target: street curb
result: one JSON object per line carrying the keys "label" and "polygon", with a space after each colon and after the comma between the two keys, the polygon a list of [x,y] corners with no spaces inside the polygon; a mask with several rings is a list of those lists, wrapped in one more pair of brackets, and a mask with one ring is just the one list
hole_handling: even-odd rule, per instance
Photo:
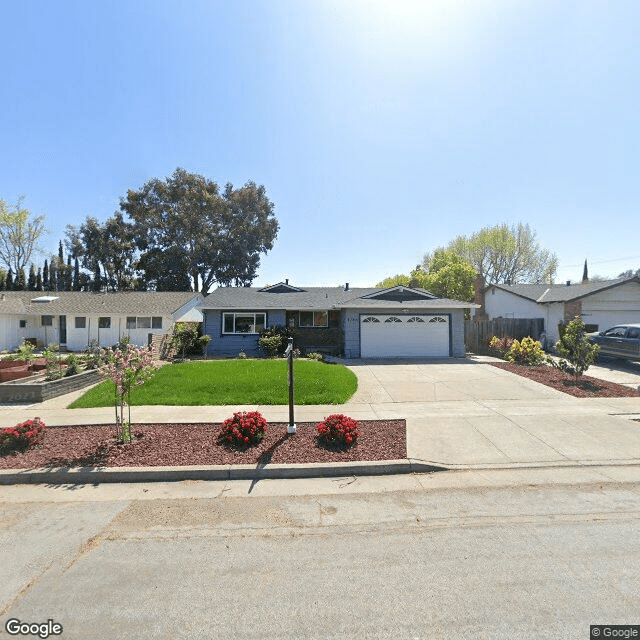
{"label": "street curb", "polygon": [[606,466],[611,467],[640,466],[640,459],[592,461],[559,461],[526,463],[472,464],[446,464],[416,459],[405,459],[372,462],[316,463],[257,466],[249,465],[224,465],[169,467],[103,467],[14,469],[0,470],[0,485],[27,484],[48,484],[52,485],[73,484],[128,483],[195,481],[217,481],[279,479],[301,479],[335,477],[395,475],[416,473],[425,474],[443,471],[480,471],[557,469],[568,468],[583,469]]}
{"label": "street curb", "polygon": [[257,466],[249,465],[193,466],[175,467],[113,467],[101,468],[91,467],[50,469],[50,468],[0,470],[0,485],[21,484],[92,484],[107,483],[164,482],[194,480],[208,481],[217,480],[248,480],[310,478],[356,476],[393,475],[415,473],[426,473],[447,470],[447,468],[422,461],[406,459],[371,462],[317,463]]}

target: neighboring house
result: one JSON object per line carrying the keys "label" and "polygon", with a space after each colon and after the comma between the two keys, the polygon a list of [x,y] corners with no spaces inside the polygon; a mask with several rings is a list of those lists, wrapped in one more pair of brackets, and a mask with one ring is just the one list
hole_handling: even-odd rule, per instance
{"label": "neighboring house", "polygon": [[259,355],[258,334],[263,328],[277,325],[291,327],[295,331],[294,346],[308,352],[316,351],[343,355],[347,358],[386,357],[461,357],[465,355],[464,338],[464,311],[476,306],[472,303],[438,298],[425,290],[399,286],[386,289],[337,287],[295,287],[286,282],[263,288],[237,287],[220,287],[206,297],[201,307],[204,317],[204,332],[212,338],[207,350],[210,355],[235,356],[242,351],[249,355]]}
{"label": "neighboring house", "polygon": [[155,337],[170,333],[176,321],[201,322],[202,316],[197,307],[203,298],[201,294],[190,292],[129,292],[107,293],[79,292],[22,292],[8,291],[0,293],[0,350],[13,350],[25,339],[35,340],[40,347],[56,343],[70,351],[82,351],[94,340],[102,346],[110,346],[116,343],[124,336],[129,336],[132,344],[143,346],[151,344]]}
{"label": "neighboring house", "polygon": [[555,343],[558,339],[558,323],[571,321],[578,315],[591,331],[601,331],[618,324],[640,322],[640,277],[592,282],[584,281],[576,284],[552,285],[545,284],[491,285],[482,288],[476,298],[476,302],[482,307],[476,317],[482,317],[483,312],[491,319],[502,317],[507,318],[543,318],[548,343]]}

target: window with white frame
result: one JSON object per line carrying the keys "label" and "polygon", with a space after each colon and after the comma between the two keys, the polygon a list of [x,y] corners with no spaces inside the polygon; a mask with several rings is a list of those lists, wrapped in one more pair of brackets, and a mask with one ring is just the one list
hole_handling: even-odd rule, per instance
{"label": "window with white frame", "polygon": [[299,327],[328,327],[328,311],[299,311]]}
{"label": "window with white frame", "polygon": [[41,318],[41,326],[52,326],[53,324],[53,316],[51,315],[42,315]]}
{"label": "window with white frame", "polygon": [[244,313],[223,313],[223,334],[257,334],[265,328],[266,324],[266,315],[264,312],[250,313],[242,312]]}
{"label": "window with white frame", "polygon": [[98,320],[98,328],[101,329],[109,329],[111,326],[111,318],[109,317],[99,317]]}
{"label": "window with white frame", "polygon": [[85,329],[86,327],[86,317],[80,317],[76,316],[75,319],[75,328],[78,329]]}
{"label": "window with white frame", "polygon": [[162,329],[162,317],[132,317],[128,316],[126,319],[126,328],[130,330],[133,329],[147,329],[151,328],[156,329]]}

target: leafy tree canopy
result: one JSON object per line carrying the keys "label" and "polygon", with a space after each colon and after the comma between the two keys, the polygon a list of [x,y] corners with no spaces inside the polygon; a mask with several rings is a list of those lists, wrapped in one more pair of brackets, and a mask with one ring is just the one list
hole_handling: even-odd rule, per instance
{"label": "leafy tree canopy", "polygon": [[129,190],[126,197],[121,200],[120,209],[132,219],[134,240],[140,255],[139,266],[148,285],[162,290],[176,286],[207,293],[215,281],[223,285],[249,285],[256,277],[261,255],[271,249],[279,228],[273,213],[273,205],[266,196],[265,188],[250,181],[238,190],[229,183],[221,190],[217,183],[200,175],[179,168],[165,180],[151,179],[140,190]]}
{"label": "leafy tree canopy", "polygon": [[45,232],[44,221],[44,216],[32,216],[29,210],[22,206],[23,198],[19,198],[17,204],[12,207],[7,204],[4,200],[0,199],[0,261],[16,274],[25,268],[30,262],[33,252],[38,250],[38,242]]}
{"label": "leafy tree canopy", "polygon": [[408,275],[400,274],[386,279],[378,283],[377,287],[391,287],[400,285],[405,286],[422,288],[441,298],[447,298],[456,300],[471,301],[474,296],[474,280],[476,276],[475,269],[465,260],[453,252],[442,249],[438,249],[430,255],[426,271],[420,264]]}
{"label": "leafy tree canopy", "polygon": [[[77,228],[68,224],[66,228],[66,245],[71,255],[80,260],[80,265],[87,271],[93,274],[93,284],[89,285],[87,276],[83,279],[77,268],[73,288],[77,290],[90,286],[94,289],[100,289],[103,284],[107,290],[120,291],[135,289],[137,285],[136,274],[136,258],[133,225],[125,220],[119,211],[103,223],[90,216]],[[66,266],[71,277],[71,265]],[[97,286],[98,279],[101,286]]]}
{"label": "leafy tree canopy", "polygon": [[540,247],[536,239],[536,233],[526,224],[509,225],[505,223],[490,227],[486,227],[469,236],[458,236],[446,246],[424,256],[423,264],[427,270],[436,253],[443,251],[450,252],[462,258],[472,265],[478,275],[482,276],[487,283],[552,283],[557,270],[558,262],[556,255]]}

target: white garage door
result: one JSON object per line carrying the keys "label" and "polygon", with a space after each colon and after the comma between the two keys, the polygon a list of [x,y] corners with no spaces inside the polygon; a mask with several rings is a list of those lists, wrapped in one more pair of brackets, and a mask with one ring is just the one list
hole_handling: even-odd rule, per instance
{"label": "white garage door", "polygon": [[361,315],[361,357],[449,357],[450,351],[449,317],[445,315],[376,315]]}

